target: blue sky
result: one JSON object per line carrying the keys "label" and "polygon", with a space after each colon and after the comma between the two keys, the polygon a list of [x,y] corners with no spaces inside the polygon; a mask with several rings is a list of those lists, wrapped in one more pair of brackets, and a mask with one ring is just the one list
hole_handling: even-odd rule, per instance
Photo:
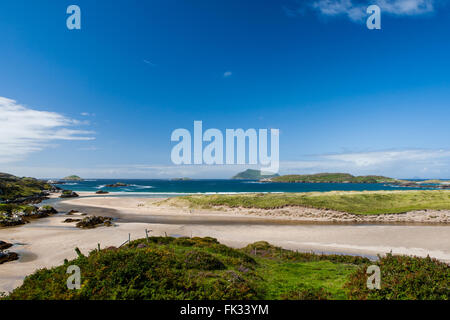
{"label": "blue sky", "polygon": [[[240,0],[152,1],[49,1],[14,0],[0,3],[0,140],[0,171],[39,177],[59,177],[74,173],[84,177],[163,178],[186,176],[203,178],[228,177],[243,168],[236,166],[173,166],[170,160],[172,130],[179,128],[193,129],[193,120],[202,120],[204,128],[280,128],[280,173],[305,173],[337,171],[359,174],[382,174],[397,177],[450,178],[450,61],[450,7],[447,0],[359,0],[261,1]],[[370,4],[379,4],[382,15],[382,30],[367,30],[365,9]],[[77,4],[82,11],[82,30],[66,29],[66,7]]]}

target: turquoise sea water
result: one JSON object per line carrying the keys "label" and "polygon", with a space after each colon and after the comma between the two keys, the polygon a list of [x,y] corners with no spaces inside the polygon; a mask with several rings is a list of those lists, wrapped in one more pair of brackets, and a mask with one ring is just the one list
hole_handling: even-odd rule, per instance
{"label": "turquoise sea water", "polygon": [[[77,191],[85,191],[94,192],[100,190],[112,192],[147,194],[151,193],[157,195],[165,194],[170,195],[205,193],[254,193],[277,192],[311,192],[316,191],[323,192],[337,190],[337,191],[392,190],[410,190],[415,189],[381,184],[361,184],[327,183],[262,183],[257,181],[245,180],[191,180],[187,181],[153,180],[129,179],[115,180],[95,179],[76,182],[68,182],[63,185],[57,185],[62,188]],[[113,184],[117,182],[126,183],[127,187],[109,188],[105,186],[108,184]]]}

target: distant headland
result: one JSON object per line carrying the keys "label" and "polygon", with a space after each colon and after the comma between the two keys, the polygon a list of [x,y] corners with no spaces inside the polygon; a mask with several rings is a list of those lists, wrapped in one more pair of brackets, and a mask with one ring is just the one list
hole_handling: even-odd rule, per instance
{"label": "distant headland", "polygon": [[83,179],[76,175],[71,175],[66,177],[65,177],[61,180],[66,181],[83,181]]}
{"label": "distant headland", "polygon": [[232,179],[239,180],[258,180],[268,178],[278,177],[280,175],[276,174],[266,174],[260,170],[248,169],[244,171],[239,173],[232,177]]}

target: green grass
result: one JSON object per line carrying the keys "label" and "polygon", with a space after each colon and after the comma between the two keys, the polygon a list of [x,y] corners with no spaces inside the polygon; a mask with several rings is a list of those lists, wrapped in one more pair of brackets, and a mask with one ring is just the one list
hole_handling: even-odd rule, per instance
{"label": "green grass", "polygon": [[222,206],[237,208],[235,207],[269,209],[298,206],[333,210],[363,215],[374,214],[387,214],[402,213],[415,210],[433,209],[436,210],[450,210],[450,191],[444,190],[427,190],[425,191],[382,191],[348,192],[304,193],[262,194],[218,195],[201,195],[187,196],[165,200],[170,204],[187,203],[190,207],[207,208]]}
{"label": "green grass", "polygon": [[[30,205],[26,205],[8,204],[0,204],[0,214],[5,213],[12,213],[21,211],[24,212],[30,213],[35,210],[35,207],[34,207]],[[52,208],[49,206],[44,206],[47,207]]]}
{"label": "green grass", "polygon": [[33,196],[41,194],[45,190],[50,190],[52,186],[42,181],[32,178],[21,178],[11,175],[3,173],[0,173],[0,201],[9,200],[15,200],[21,198]]}
{"label": "green grass", "polygon": [[[78,258],[51,269],[42,269],[27,277],[23,284],[3,299],[20,300],[36,299],[77,300],[91,299],[95,300],[134,299],[138,300],[191,299],[199,300],[306,299],[423,299],[448,299],[448,289],[449,269],[447,265],[428,258],[398,257],[389,255],[378,262],[382,270],[382,290],[375,292],[368,292],[365,286],[367,265],[374,263],[363,257],[332,255],[321,255],[310,253],[300,253],[282,249],[271,245],[266,242],[258,242],[241,249],[233,249],[222,244],[211,238],[185,238],[151,237],[147,239],[139,239],[122,248],[107,248],[103,250],[93,250],[86,257],[77,248]],[[78,265],[81,270],[81,290],[69,290],[66,285],[67,277],[66,270],[71,265]]]}
{"label": "green grass", "polygon": [[346,294],[345,289],[343,288],[350,274],[356,270],[356,265],[339,264],[328,261],[300,262],[288,262],[266,259],[257,259],[260,266],[260,275],[264,280],[265,294],[264,298],[269,300],[278,299],[301,290],[317,290],[322,289],[327,292],[330,299],[346,299]]}

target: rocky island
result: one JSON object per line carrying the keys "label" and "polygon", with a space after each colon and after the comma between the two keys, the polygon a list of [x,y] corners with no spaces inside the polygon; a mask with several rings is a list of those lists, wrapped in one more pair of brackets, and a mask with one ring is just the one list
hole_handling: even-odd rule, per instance
{"label": "rocky island", "polygon": [[62,179],[64,181],[84,181],[83,179],[76,175],[71,175],[69,176],[68,176]]}
{"label": "rocky island", "polygon": [[118,182],[114,184],[108,184],[104,187],[115,188],[122,187],[126,187],[130,185],[124,183]]}
{"label": "rocky island", "polygon": [[277,174],[271,174],[263,172],[260,170],[248,169],[244,171],[239,173],[232,177],[232,179],[237,180],[253,180],[268,179],[280,176]]}

